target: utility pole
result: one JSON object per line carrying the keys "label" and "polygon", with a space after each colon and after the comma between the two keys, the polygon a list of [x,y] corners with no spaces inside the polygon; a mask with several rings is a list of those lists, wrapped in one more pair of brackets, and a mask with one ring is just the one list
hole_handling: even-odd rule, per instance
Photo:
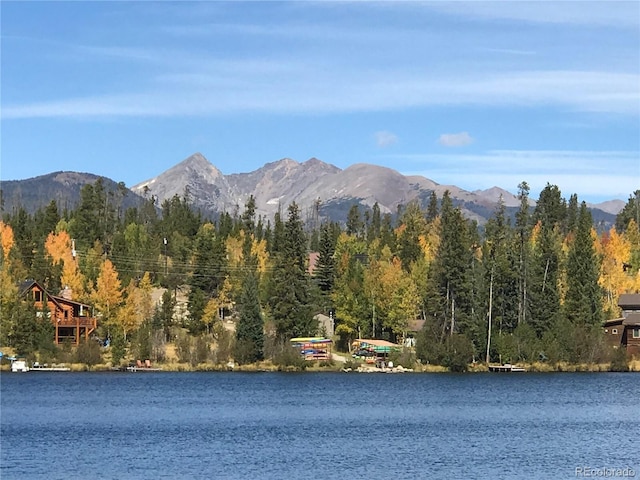
{"label": "utility pole", "polygon": [[168,262],[167,251],[168,241],[166,237],[163,238],[164,247],[165,267],[165,277],[167,276],[168,270]]}
{"label": "utility pole", "polygon": [[488,332],[487,341],[486,358],[485,360],[487,364],[489,364],[490,356],[490,344],[491,340],[492,320],[492,308],[493,286],[493,281],[494,271],[492,266],[490,281],[490,290],[488,316]]}

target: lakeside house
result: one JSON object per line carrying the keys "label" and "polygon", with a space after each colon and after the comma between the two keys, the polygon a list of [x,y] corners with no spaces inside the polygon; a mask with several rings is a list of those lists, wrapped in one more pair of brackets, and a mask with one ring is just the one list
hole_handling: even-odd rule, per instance
{"label": "lakeside house", "polygon": [[41,284],[34,280],[26,280],[19,284],[19,290],[21,298],[29,298],[33,301],[37,311],[36,315],[41,316],[45,313],[55,328],[55,334],[54,343],[59,344],[69,340],[77,346],[83,336],[86,341],[97,327],[97,320],[92,314],[91,306],[71,300],[71,291],[67,288],[63,289],[58,296],[48,293]]}
{"label": "lakeside house", "polygon": [[623,294],[619,296],[618,305],[622,311],[622,318],[608,320],[604,324],[604,330],[608,343],[615,347],[625,348],[628,353],[633,356],[640,356],[640,294]]}

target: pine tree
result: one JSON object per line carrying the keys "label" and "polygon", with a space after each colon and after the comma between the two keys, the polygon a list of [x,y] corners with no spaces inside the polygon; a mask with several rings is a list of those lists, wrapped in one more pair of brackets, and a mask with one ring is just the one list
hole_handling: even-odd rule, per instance
{"label": "pine tree", "polygon": [[356,236],[361,237],[364,224],[361,218],[358,204],[353,204],[348,213],[346,225],[346,230],[347,234]]}
{"label": "pine tree", "polygon": [[320,245],[320,249],[315,272],[314,274],[319,287],[324,294],[328,294],[333,287],[335,275],[335,262],[334,258],[335,248],[335,242],[331,230],[330,223],[324,223],[321,228]]}
{"label": "pine tree", "polygon": [[315,335],[318,323],[314,320],[311,305],[309,276],[307,270],[307,256],[306,239],[299,213],[299,209],[295,202],[288,207],[289,216],[282,232],[281,244],[276,252],[272,275],[269,302],[273,319],[278,337],[283,340],[293,337]]}
{"label": "pine tree", "polygon": [[538,238],[534,249],[531,265],[530,288],[528,289],[530,302],[529,304],[530,314],[528,321],[534,329],[539,338],[560,320],[560,294],[558,286],[560,262],[560,244],[558,227],[551,227],[539,226]]}
{"label": "pine tree", "polygon": [[431,299],[434,300],[433,293],[437,295],[435,304],[430,302],[429,309],[440,321],[443,331],[448,331],[450,335],[458,331],[463,331],[468,327],[471,316],[471,293],[469,272],[472,262],[472,254],[467,225],[459,209],[453,207],[448,190],[442,197],[441,217],[440,242],[433,266],[430,272],[430,288],[432,292]]}
{"label": "pine tree", "polygon": [[191,327],[193,331],[198,331],[201,327],[200,321],[206,304],[209,299],[217,296],[226,276],[226,248],[225,243],[221,236],[216,234],[214,227],[211,223],[206,223],[199,230],[195,240],[194,265],[192,276],[190,280],[191,290],[189,296],[189,307]]}
{"label": "pine tree", "polygon": [[436,192],[432,191],[430,195],[429,202],[427,207],[426,218],[428,222],[433,222],[438,215],[438,200]]}
{"label": "pine tree", "polygon": [[600,267],[595,250],[591,232],[592,228],[592,218],[585,202],[581,203],[574,239],[570,246],[567,262],[567,291],[564,305],[565,317],[573,323],[579,325],[599,325],[602,320],[602,290],[598,283]]}
{"label": "pine tree", "polygon": [[420,236],[425,234],[426,230],[426,221],[423,213],[419,206],[416,202],[410,202],[407,206],[403,213],[399,229],[397,245],[398,245],[398,255],[406,272],[409,271],[412,263],[416,262],[422,254],[422,249],[420,245]]}
{"label": "pine tree", "polygon": [[523,182],[518,185],[520,203],[520,207],[516,215],[515,230],[516,228],[516,237],[514,240],[517,244],[517,267],[518,311],[517,324],[519,325],[527,320],[528,314],[528,288],[529,262],[530,258],[529,251],[529,243],[530,227],[529,222],[530,216],[528,200],[530,189],[526,182]]}
{"label": "pine tree", "polygon": [[259,300],[257,275],[255,271],[248,271],[244,277],[240,302],[240,315],[237,326],[236,335],[236,360],[241,363],[250,363],[264,359],[264,327]]}
{"label": "pine tree", "polygon": [[626,231],[631,220],[634,220],[636,227],[640,226],[640,189],[634,192],[629,198],[627,203],[619,213],[616,218],[616,228],[620,233]]}

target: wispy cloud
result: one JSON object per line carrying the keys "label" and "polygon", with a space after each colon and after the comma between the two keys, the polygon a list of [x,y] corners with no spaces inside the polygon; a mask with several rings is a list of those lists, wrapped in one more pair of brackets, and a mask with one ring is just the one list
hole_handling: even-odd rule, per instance
{"label": "wispy cloud", "polygon": [[433,2],[429,4],[429,8],[452,14],[485,19],[509,20],[530,23],[572,24],[577,25],[627,27],[638,27],[640,15],[640,3],[633,1],[597,2],[593,1],[494,1],[478,2],[453,1],[451,2]]}
{"label": "wispy cloud", "polygon": [[485,189],[497,185],[508,188],[515,192],[518,184],[524,180],[529,184],[533,193],[541,191],[547,183],[557,185],[566,197],[574,193],[593,198],[615,198],[626,199],[637,187],[640,176],[640,153],[628,151],[519,150],[493,150],[485,153],[475,154],[456,154],[394,155],[389,158],[401,159],[417,167],[402,172],[406,175],[420,175],[437,180],[440,183],[457,185],[468,190]]}
{"label": "wispy cloud", "polygon": [[461,133],[449,134],[441,134],[438,140],[439,144],[446,147],[460,147],[465,146],[471,144],[474,140],[468,132],[459,132]]}
{"label": "wispy cloud", "polygon": [[391,132],[387,131],[379,131],[375,133],[376,145],[380,148],[385,148],[397,143],[398,139],[397,135]]}
{"label": "wispy cloud", "polygon": [[408,108],[453,105],[515,106],[527,107],[552,106],[567,110],[612,113],[639,116],[640,112],[640,74],[591,71],[532,71],[483,76],[478,78],[442,77],[416,72],[371,71],[365,77],[360,70],[343,70],[335,74],[325,65],[311,65],[306,62],[267,62],[252,60],[225,62],[203,60],[197,70],[168,73],[147,78],[148,86],[138,91],[90,96],[24,104],[4,104],[2,111],[2,119],[48,117],[158,115],[162,116],[213,115],[221,113],[255,111],[278,113],[335,113],[373,111],[390,111]]}

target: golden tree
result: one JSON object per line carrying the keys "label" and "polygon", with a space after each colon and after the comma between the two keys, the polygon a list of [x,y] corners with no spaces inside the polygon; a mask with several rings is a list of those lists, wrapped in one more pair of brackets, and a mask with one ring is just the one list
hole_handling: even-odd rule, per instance
{"label": "golden tree", "polygon": [[82,300],[86,298],[85,279],[78,267],[77,261],[70,236],[65,230],[60,230],[56,233],[50,232],[45,241],[45,249],[47,253],[51,258],[54,265],[62,262],[62,267],[61,284],[71,290],[73,297]]}
{"label": "golden tree", "polygon": [[151,318],[153,314],[152,286],[149,274],[150,273],[146,272],[138,284],[132,279],[126,289],[126,297],[122,306],[118,311],[115,318],[115,323],[122,330],[125,340],[129,334],[134,332],[139,329],[143,322]]}
{"label": "golden tree", "polygon": [[631,246],[624,234],[619,234],[615,228],[611,228],[608,232],[602,235],[600,241],[597,246],[597,251],[603,258],[599,281],[600,286],[604,289],[605,296],[603,304],[604,310],[610,315],[615,315],[619,314],[617,305],[618,299],[620,294],[630,291],[632,279],[626,272],[624,267],[629,261],[631,253]]}
{"label": "golden tree", "polygon": [[101,265],[95,288],[91,294],[91,298],[95,306],[104,316],[108,322],[111,316],[120,305],[122,301],[123,295],[121,287],[121,283],[118,277],[118,273],[112,263],[109,259],[105,259]]}
{"label": "golden tree", "polygon": [[4,222],[0,221],[0,244],[2,248],[3,256],[3,260],[7,261],[10,252],[14,245],[14,236],[12,227]]}

